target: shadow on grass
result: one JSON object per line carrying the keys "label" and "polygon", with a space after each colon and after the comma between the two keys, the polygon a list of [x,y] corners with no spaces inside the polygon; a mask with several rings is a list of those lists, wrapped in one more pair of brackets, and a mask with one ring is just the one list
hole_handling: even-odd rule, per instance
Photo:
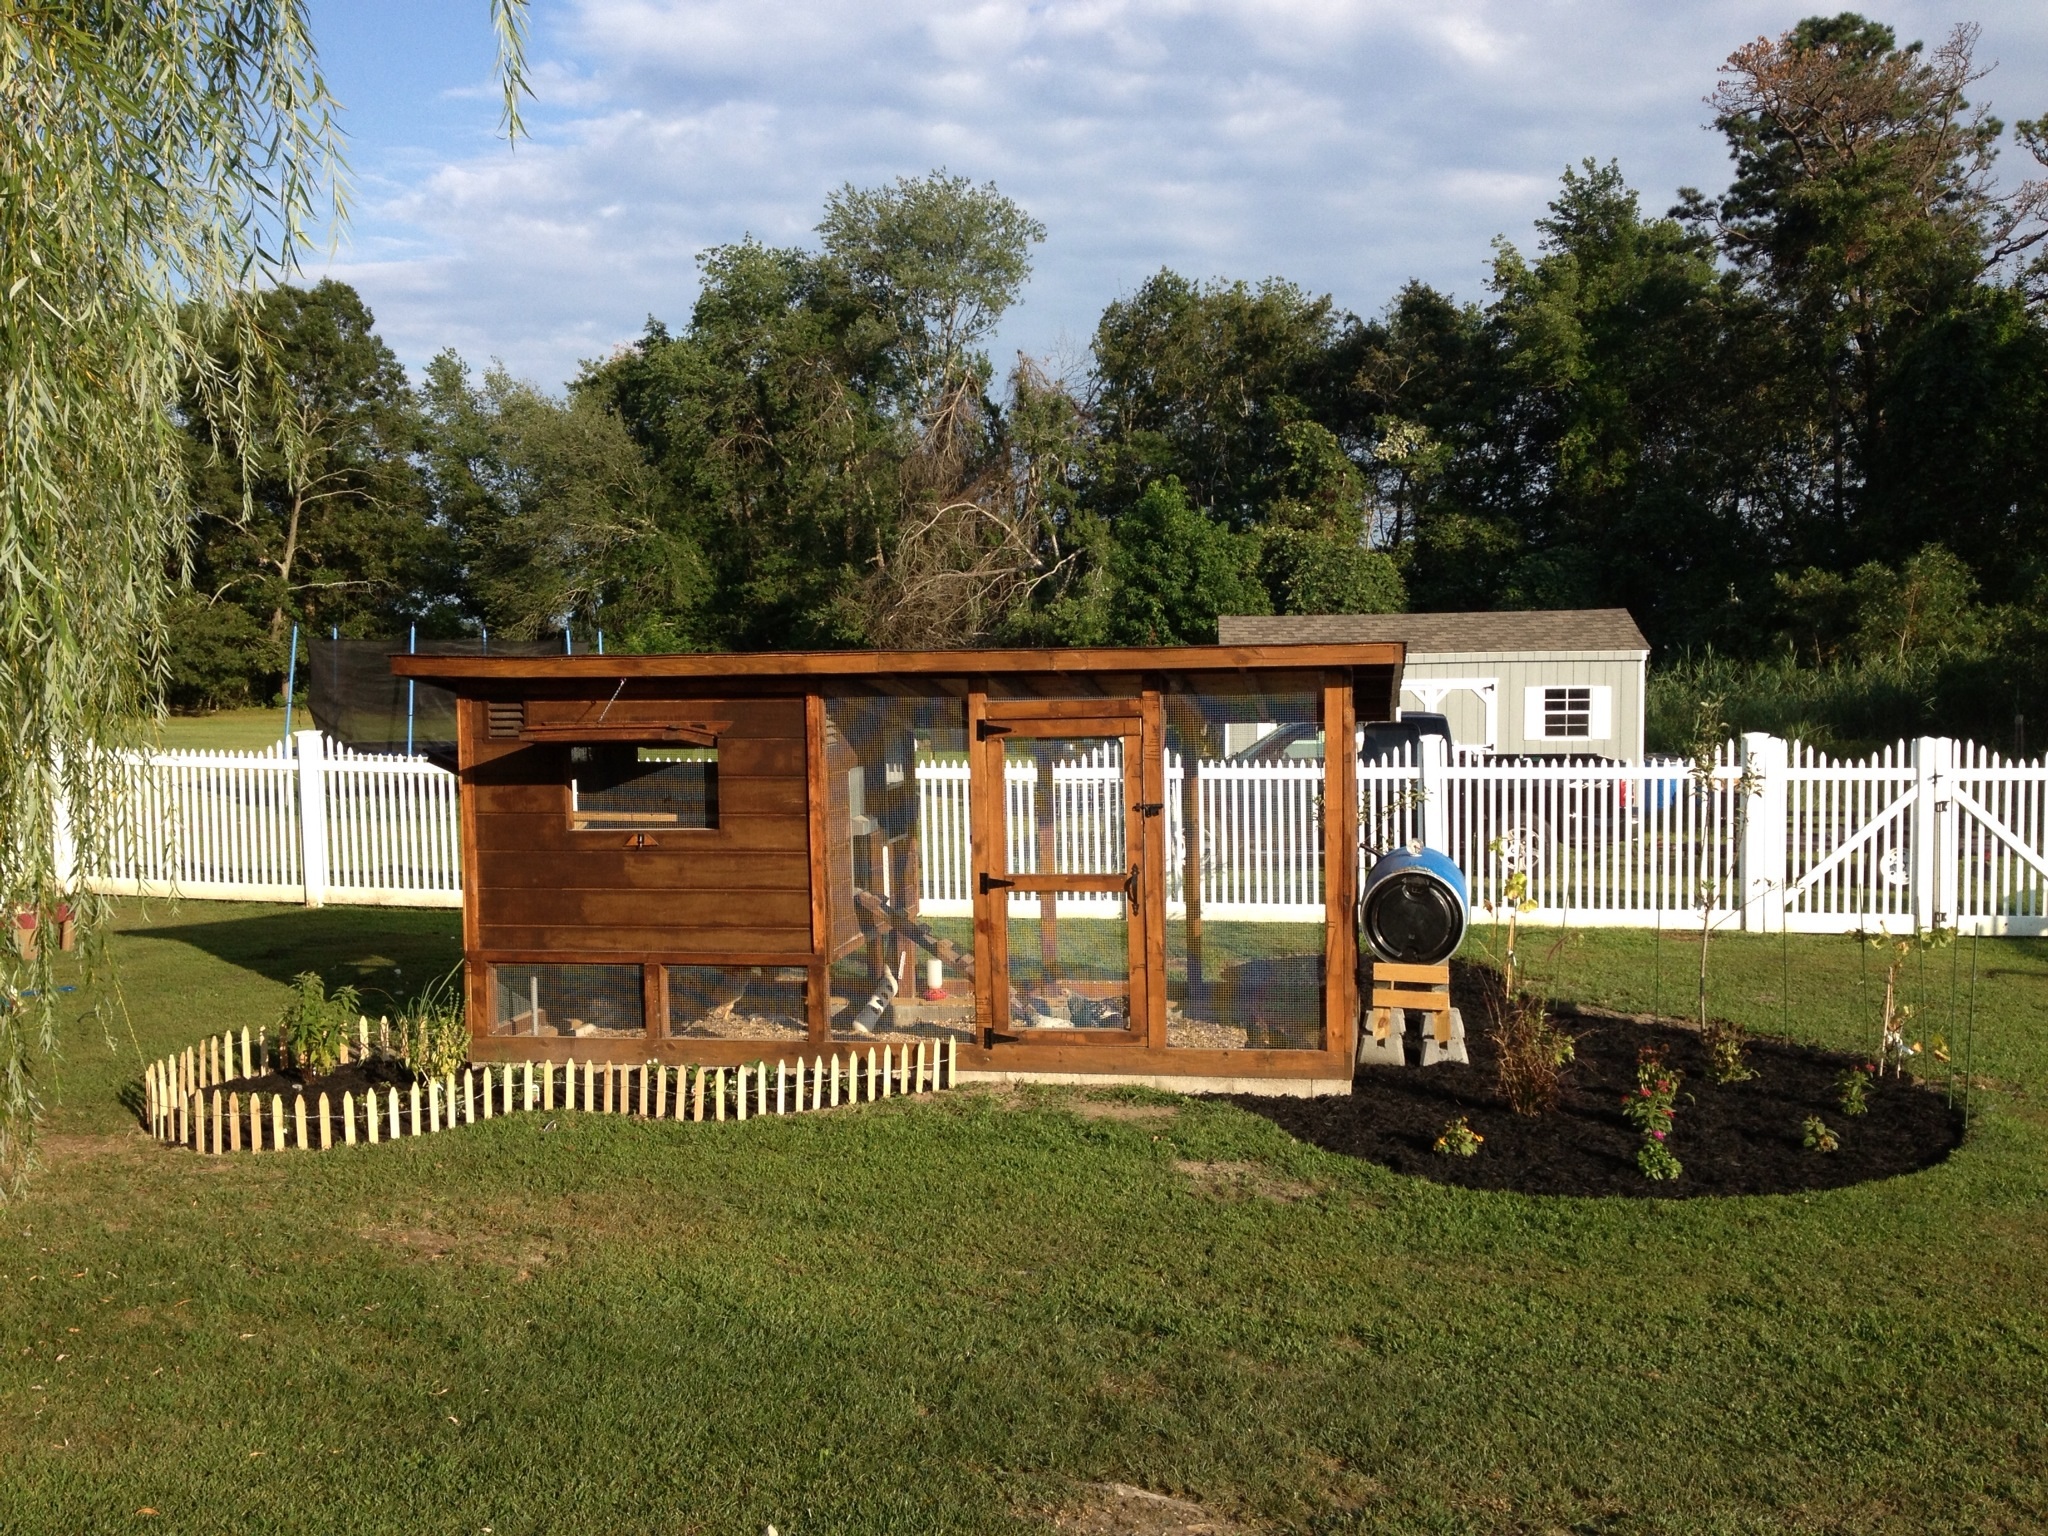
{"label": "shadow on grass", "polygon": [[300,972],[317,971],[330,987],[352,985],[361,993],[366,1012],[390,1012],[461,960],[460,914],[452,910],[377,907],[239,910],[233,916],[192,920],[191,905],[128,927],[131,938],[186,945],[224,963],[287,986]]}

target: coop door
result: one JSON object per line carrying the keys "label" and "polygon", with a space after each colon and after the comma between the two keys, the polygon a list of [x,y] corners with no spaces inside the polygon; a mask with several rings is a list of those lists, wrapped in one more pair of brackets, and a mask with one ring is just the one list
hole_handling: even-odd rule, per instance
{"label": "coop door", "polygon": [[1160,954],[1163,927],[1153,872],[1159,796],[1146,794],[1146,751],[1157,752],[1138,700],[1051,719],[1012,713],[1033,706],[991,704],[977,731],[976,917],[990,978],[980,999],[985,1027],[997,1039],[1059,1043],[1144,1043],[1150,1032],[1150,1002],[1156,983],[1147,957]]}

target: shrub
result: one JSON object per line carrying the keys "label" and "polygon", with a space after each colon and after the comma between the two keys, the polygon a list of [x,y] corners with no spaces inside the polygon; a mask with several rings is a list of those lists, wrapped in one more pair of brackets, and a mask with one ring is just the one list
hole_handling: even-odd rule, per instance
{"label": "shrub", "polygon": [[1833,1153],[1839,1149],[1839,1138],[1818,1116],[1809,1116],[1802,1122],[1803,1146],[1808,1150],[1824,1153]]}
{"label": "shrub", "polygon": [[1468,1117],[1460,1116],[1448,1123],[1434,1144],[1434,1151],[1440,1155],[1469,1157],[1477,1154],[1485,1138],[1470,1127]]}
{"label": "shrub", "polygon": [[1574,1058],[1574,1039],[1553,1023],[1542,999],[1525,994],[1502,1003],[1497,1024],[1489,1033],[1497,1051],[1497,1073],[1500,1090],[1516,1114],[1536,1115],[1556,1108],[1560,1097],[1562,1067]]}
{"label": "shrub", "polygon": [[399,1055],[414,1078],[424,1082],[445,1078],[462,1065],[470,1045],[461,964],[432,982],[405,1004],[398,1018]]}
{"label": "shrub", "polygon": [[319,973],[308,971],[298,974],[278,1018],[279,1042],[289,1062],[305,1074],[317,1076],[331,1071],[338,1065],[349,1028],[360,1012],[360,1001],[355,988],[342,985],[329,994]]}

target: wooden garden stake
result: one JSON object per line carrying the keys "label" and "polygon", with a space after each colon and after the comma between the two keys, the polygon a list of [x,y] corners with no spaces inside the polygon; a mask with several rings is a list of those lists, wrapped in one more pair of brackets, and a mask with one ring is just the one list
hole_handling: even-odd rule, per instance
{"label": "wooden garden stake", "polygon": [[554,1063],[551,1058],[542,1063],[542,1100],[544,1110],[552,1112],[555,1108]]}
{"label": "wooden garden stake", "polygon": [[238,1093],[231,1093],[228,1098],[226,1112],[228,1145],[229,1151],[240,1151],[242,1138],[240,1112],[240,1097]]}
{"label": "wooden garden stake", "polygon": [[393,1086],[389,1089],[387,1129],[387,1139],[394,1140],[400,1139],[404,1135],[399,1097],[397,1088]]}
{"label": "wooden garden stake", "polygon": [[464,1118],[467,1123],[474,1123],[477,1117],[476,1112],[473,1069],[465,1068],[462,1081],[463,1085]]}
{"label": "wooden garden stake", "polygon": [[251,1039],[249,1029],[245,1025],[241,1032],[240,1044],[241,1048],[241,1075],[246,1078],[254,1075],[252,1070]]}
{"label": "wooden garden stake", "polygon": [[653,1105],[653,1118],[658,1120],[667,1118],[668,1082],[668,1070],[665,1065],[657,1064],[655,1068],[655,1087]]}
{"label": "wooden garden stake", "polygon": [[529,1060],[523,1064],[523,1108],[530,1112],[536,1107],[537,1100],[533,1061]]}
{"label": "wooden garden stake", "polygon": [[725,1071],[721,1067],[717,1072],[714,1088],[716,1121],[722,1122],[726,1119],[725,1106]]}
{"label": "wooden garden stake", "polygon": [[692,1119],[700,1123],[704,1120],[705,1100],[705,1069],[701,1065],[695,1068],[695,1077],[692,1092]]}
{"label": "wooden garden stake", "polygon": [[583,1088],[583,1108],[588,1112],[596,1107],[594,1093],[595,1061],[586,1061],[584,1065]]}
{"label": "wooden garden stake", "polygon": [[343,1136],[344,1146],[354,1146],[357,1140],[354,1116],[354,1105],[351,1091],[344,1090],[342,1097]]}
{"label": "wooden garden stake", "polygon": [[367,1131],[368,1141],[372,1146],[379,1142],[379,1100],[374,1088],[366,1091],[365,1101],[367,1110]]}
{"label": "wooden garden stake", "polygon": [[249,1103],[249,1145],[251,1152],[261,1152],[263,1148],[261,1105],[260,1095],[252,1092]]}
{"label": "wooden garden stake", "polygon": [[319,1134],[321,1150],[331,1150],[331,1132],[329,1116],[330,1108],[328,1095],[324,1090],[319,1096],[317,1107],[320,1127]]}
{"label": "wooden garden stake", "polygon": [[422,1100],[419,1086],[416,1081],[410,1087],[409,1093],[411,1122],[411,1136],[416,1137],[422,1135]]}

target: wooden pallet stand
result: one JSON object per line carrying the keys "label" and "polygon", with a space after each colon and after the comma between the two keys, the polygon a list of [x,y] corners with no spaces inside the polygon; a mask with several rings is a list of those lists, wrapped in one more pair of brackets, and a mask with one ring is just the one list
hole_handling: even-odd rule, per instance
{"label": "wooden pallet stand", "polygon": [[1428,1016],[1423,1032],[1421,1066],[1446,1061],[1464,1063],[1468,1061],[1462,1015],[1451,1003],[1449,964],[1419,965],[1374,961],[1372,965],[1366,1028],[1361,1033],[1359,1064],[1404,1065],[1405,1014],[1414,1011]]}

